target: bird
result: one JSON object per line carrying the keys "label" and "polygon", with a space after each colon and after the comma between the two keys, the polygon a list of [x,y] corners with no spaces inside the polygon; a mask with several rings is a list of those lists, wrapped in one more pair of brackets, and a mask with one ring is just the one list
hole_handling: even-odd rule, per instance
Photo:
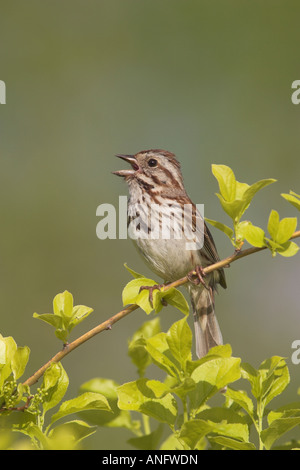
{"label": "bird", "polygon": [[[142,150],[133,155],[117,154],[116,157],[120,158],[130,164],[132,168],[112,172],[118,176],[123,177],[128,185],[129,195],[127,206],[127,218],[128,230],[138,251],[150,269],[167,283],[174,281],[188,275],[187,289],[190,296],[194,323],[196,350],[196,354],[199,359],[205,356],[212,347],[223,344],[222,334],[215,313],[215,294],[219,284],[225,289],[227,285],[223,268],[217,269],[206,275],[202,269],[215,263],[220,260],[214,240],[199,210],[189,197],[184,186],[183,177],[180,164],[174,153],[161,149]],[[196,277],[190,274],[196,272]],[[186,211],[187,206],[191,211]]]}

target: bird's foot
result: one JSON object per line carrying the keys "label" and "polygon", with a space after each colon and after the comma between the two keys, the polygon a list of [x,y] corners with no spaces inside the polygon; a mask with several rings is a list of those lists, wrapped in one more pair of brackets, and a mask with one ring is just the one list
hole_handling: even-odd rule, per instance
{"label": "bird's foot", "polygon": [[195,268],[195,271],[192,271],[187,274],[187,276],[190,282],[194,283],[195,285],[199,285],[200,283],[208,290],[210,290],[210,288],[205,281],[204,278],[206,275],[206,274],[201,266],[197,265]]}
{"label": "bird's foot", "polygon": [[[160,290],[165,286],[162,284],[150,286],[141,286],[139,290],[140,293],[143,290],[148,290],[149,292],[149,300],[152,307],[153,307],[153,294],[154,290]],[[162,301],[163,305],[167,305],[167,302],[162,299],[161,298],[161,303]]]}

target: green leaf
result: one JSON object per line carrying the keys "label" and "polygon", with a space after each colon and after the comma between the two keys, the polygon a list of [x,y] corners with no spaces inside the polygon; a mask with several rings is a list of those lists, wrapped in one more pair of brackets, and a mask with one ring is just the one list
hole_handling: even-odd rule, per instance
{"label": "green leaf", "polygon": [[199,441],[211,431],[211,427],[209,423],[204,420],[194,419],[183,424],[179,434],[180,440],[182,440],[188,445],[190,449],[195,449]]}
{"label": "green leaf", "polygon": [[69,332],[72,329],[90,315],[93,311],[93,309],[84,305],[78,305],[74,307],[73,308],[71,321],[69,327]]}
{"label": "green leaf", "polygon": [[155,364],[166,372],[171,376],[177,378],[180,373],[180,369],[178,361],[174,357],[171,352],[167,341],[167,337],[166,333],[160,333],[146,340],[146,349]]}
{"label": "green leaf", "polygon": [[235,224],[235,235],[237,242],[243,241],[245,237],[244,236],[243,231],[244,231],[246,226],[251,225],[252,225],[250,221],[246,220],[236,223]]}
{"label": "green leaf", "polygon": [[206,356],[198,361],[199,363],[206,362],[206,360],[209,360],[213,358],[230,358],[232,354],[232,349],[230,345],[231,344],[225,344],[217,346],[211,348],[206,355]]}
{"label": "green leaf", "polygon": [[286,363],[282,357],[274,356],[262,362],[258,370],[257,370],[248,364],[244,363],[241,365],[242,377],[250,381],[252,394],[266,406],[270,401],[281,393],[285,389],[289,382],[289,372]]}
{"label": "green leaf", "polygon": [[74,413],[78,413],[85,410],[97,410],[112,411],[107,400],[102,394],[90,392],[86,392],[73,399],[63,402],[60,407],[58,412],[51,417],[51,423],[52,423],[63,417]]}
{"label": "green leaf", "polygon": [[189,313],[189,307],[188,303],[183,294],[179,290],[174,288],[169,288],[171,289],[168,289],[164,292],[162,292],[162,296],[167,302],[169,304],[181,311],[184,315],[188,315]]}
{"label": "green leaf", "polygon": [[166,297],[168,293],[164,292],[164,288],[163,288],[159,290],[154,290],[153,295],[153,305],[155,313],[159,313],[162,310],[163,306],[162,299]]}
{"label": "green leaf", "polygon": [[222,223],[211,219],[205,218],[205,221],[220,230],[224,233],[232,240],[234,232],[233,231],[230,227],[227,226]]}
{"label": "green leaf", "polygon": [[44,413],[56,406],[61,401],[65,394],[67,390],[69,383],[68,376],[61,363],[52,363],[48,368],[44,374],[43,378],[42,391],[47,392],[44,397],[42,405],[43,407]]}
{"label": "green leaf", "polygon": [[139,422],[133,422],[130,414],[128,411],[120,410],[117,404],[118,399],[117,390],[119,384],[113,380],[101,378],[96,378],[84,383],[80,388],[80,393],[87,392],[100,393],[106,397],[113,413],[107,413],[107,411],[98,410],[86,411],[82,411],[80,414],[82,418],[92,424],[95,424],[99,426],[116,427],[123,427],[129,429],[134,432],[137,430]]}
{"label": "green leaf", "polygon": [[267,245],[270,250],[271,250],[273,258],[275,256],[276,256],[278,248],[279,249],[283,249],[283,247],[276,242],[275,242],[272,240],[266,238]]}
{"label": "green leaf", "polygon": [[219,423],[214,423],[210,422],[211,428],[210,432],[216,434],[222,435],[230,438],[235,439],[239,442],[249,444],[249,433],[247,424],[237,423],[227,423],[223,421]]}
{"label": "green leaf", "polygon": [[265,240],[265,234],[263,230],[260,227],[254,226],[250,223],[246,224],[245,223],[240,231],[242,235],[242,237],[246,239],[252,246],[258,247],[262,247],[266,245]]}
{"label": "green leaf", "polygon": [[240,359],[231,357],[229,358],[223,358],[218,358],[212,359],[201,364],[192,372],[191,377],[198,385],[196,392],[197,398],[196,403],[194,398],[194,407],[201,407],[207,399],[214,395],[217,391],[223,388],[230,383],[239,379],[241,375],[240,366]]}
{"label": "green leaf", "polygon": [[53,326],[57,329],[61,329],[63,326],[63,320],[61,316],[50,313],[51,314],[40,314],[34,313],[32,318],[36,318],[41,320]]}
{"label": "green leaf", "polygon": [[153,286],[158,284],[151,279],[146,278],[142,277],[133,280],[128,283],[123,290],[122,295],[123,306],[130,304],[136,304],[140,306],[148,315],[153,309],[149,301],[149,293],[146,289],[140,291],[141,287],[148,286]]}
{"label": "green leaf", "polygon": [[95,378],[88,381],[81,385],[80,390],[81,393],[86,392],[91,392],[101,394],[105,396],[109,401],[113,400],[117,400],[117,388],[119,384],[113,380],[109,379],[101,378]]}
{"label": "green leaf", "polygon": [[269,233],[274,241],[276,241],[277,237],[277,233],[279,228],[279,215],[277,211],[273,210],[272,210],[269,217],[268,224],[268,229]]}
{"label": "green leaf", "polygon": [[236,181],[236,199],[243,199],[245,193],[248,188],[250,188],[250,187],[247,183],[243,183]]}
{"label": "green leaf", "polygon": [[231,168],[225,165],[220,165],[212,164],[212,173],[216,178],[219,184],[220,193],[224,200],[229,202],[234,200],[236,195],[236,181],[235,176]]}
{"label": "green leaf", "polygon": [[282,244],[289,240],[295,231],[297,226],[297,218],[283,218],[279,223],[278,229],[275,241],[280,244]]}
{"label": "green leaf", "polygon": [[297,194],[292,191],[291,190],[289,194],[286,194],[282,193],[281,196],[287,200],[289,202],[295,207],[299,210],[300,210],[300,195]]}
{"label": "green leaf", "polygon": [[13,337],[12,338],[11,336],[2,338],[5,344],[5,364],[11,364],[12,361],[15,354],[17,350],[17,345]]}
{"label": "green leaf", "polygon": [[273,420],[268,428],[262,431],[260,435],[263,442],[267,450],[271,448],[274,442],[287,432],[292,429],[296,426],[300,424],[300,416],[296,416],[294,417],[289,417],[285,418],[285,417]]}
{"label": "green leaf", "polygon": [[238,200],[238,199],[229,202],[224,199],[221,195],[217,194],[217,196],[219,199],[223,209],[232,219],[233,221],[238,220],[239,220],[241,216],[245,210],[245,204],[244,200]]}
{"label": "green leaf", "polygon": [[289,241],[281,245],[281,247],[277,249],[278,253],[282,256],[287,257],[291,257],[295,255],[296,255],[299,250],[299,246],[296,243]]}
{"label": "green leaf", "polygon": [[126,284],[125,288],[123,289],[122,296],[123,305],[133,304],[136,303],[136,300],[140,292],[140,288],[144,286],[153,286],[156,284],[153,280],[145,278],[146,277],[142,277],[130,281],[130,282]]}
{"label": "green leaf", "polygon": [[17,350],[17,345],[12,337],[4,337],[0,334],[1,354],[3,363],[0,367],[0,389],[1,389],[6,379],[11,375],[12,371],[11,363],[15,354]]}
{"label": "green leaf", "polygon": [[27,363],[29,359],[30,349],[26,346],[24,347],[18,347],[14,354],[11,362],[11,366],[14,377],[16,379],[20,378],[23,374],[25,370]]}
{"label": "green leaf", "polygon": [[158,317],[152,320],[145,322],[135,333],[129,343],[128,349],[128,353],[132,361],[138,369],[139,376],[143,376],[146,369],[152,362],[151,358],[145,347],[145,340],[151,337],[160,332],[160,322]]}
{"label": "green leaf", "polygon": [[153,307],[150,303],[149,296],[149,291],[146,289],[141,290],[141,287],[149,286],[150,287],[157,286],[157,284],[154,280],[143,277],[138,277],[127,284],[123,290],[122,297],[123,305],[136,304],[140,306],[147,314],[151,313],[154,308],[157,314],[162,308],[161,300],[164,298],[168,303],[181,311],[185,314],[188,314],[189,310],[188,304],[184,296],[179,290],[172,288],[165,290],[163,288],[153,290]]}
{"label": "green leaf", "polygon": [[0,335],[0,366],[2,366],[6,364],[6,343],[2,335]]}
{"label": "green leaf", "polygon": [[212,424],[243,424],[243,431],[235,435],[231,433],[231,436],[247,441],[249,437],[249,431],[247,423],[247,419],[246,417],[231,409],[222,407],[215,406],[212,408],[207,408],[199,412],[196,416],[197,419],[202,419]]}
{"label": "green leaf", "polygon": [[[162,451],[171,450],[190,450],[188,446],[183,441],[178,438],[177,434],[173,433],[171,433],[162,444],[159,450],[164,450]],[[204,441],[204,445],[203,448],[205,448],[206,444]]]}
{"label": "green leaf", "polygon": [[[138,295],[135,300],[135,303],[143,310],[144,310],[147,315],[149,315],[153,310],[153,308],[150,302],[149,295],[149,291],[147,290],[142,290]],[[153,295],[153,299],[155,297],[156,291],[154,291]]]}
{"label": "green leaf", "polygon": [[146,342],[144,338],[140,337],[134,341],[129,344],[128,350],[128,354],[135,365],[136,365],[139,376],[143,377],[146,369],[152,362],[151,357],[147,351],[145,345],[146,347]]}
{"label": "green leaf", "polygon": [[177,405],[173,396],[168,391],[168,387],[156,380],[150,380],[143,378],[136,381],[123,384],[118,389],[118,398],[119,396],[118,406],[124,410],[129,410],[138,411],[156,419],[161,422],[165,422],[171,425],[174,425],[177,415]]}
{"label": "green leaf", "polygon": [[23,433],[24,434],[29,436],[32,438],[37,440],[40,444],[43,450],[46,450],[50,448],[50,440],[46,435],[40,428],[38,425],[34,424],[29,425],[24,428],[18,429],[18,431]]}
{"label": "green leaf", "polygon": [[192,373],[191,377],[196,383],[201,382],[207,383],[211,386],[210,389],[215,388],[216,390],[224,388],[228,383],[238,380],[240,377],[240,359],[231,357],[229,358],[220,358],[212,359],[202,364],[195,369]]}
{"label": "green leaf", "polygon": [[76,320],[76,324],[77,324],[83,320],[85,318],[91,313],[93,312],[93,309],[84,305],[78,305],[73,308],[72,317],[72,322],[73,324]]}
{"label": "green leaf", "polygon": [[299,450],[300,448],[300,440],[294,439],[292,439],[282,444],[274,446],[272,449],[273,450]]}
{"label": "green leaf", "polygon": [[210,440],[224,447],[234,450],[256,450],[256,448],[254,444],[250,442],[239,441],[239,440],[233,438],[222,436],[215,436],[210,438]]}
{"label": "green leaf", "polygon": [[[198,418],[183,424],[180,434],[180,438],[184,440],[188,444],[191,449],[195,449],[199,440],[205,435],[212,434],[222,435],[231,438],[235,439],[240,442],[248,443],[249,432],[247,424],[240,422],[241,419],[235,412],[234,418],[232,413],[224,413],[225,409],[219,409],[219,414],[223,419],[219,422],[213,421],[208,418],[211,411],[216,414],[214,409],[210,410],[206,410],[201,413],[205,419]],[[231,422],[231,419],[238,419],[239,422]],[[230,409],[225,411],[230,412]],[[226,418],[229,417],[229,420]]]}
{"label": "green leaf", "polygon": [[178,396],[183,400],[185,400],[186,395],[191,394],[189,393],[195,390],[197,385],[194,381],[194,380],[189,377],[187,377],[179,383],[179,385],[174,386],[170,388],[170,391]]}
{"label": "green leaf", "polygon": [[156,450],[163,433],[164,428],[162,424],[160,424],[155,431],[152,432],[143,436],[137,437],[132,438],[128,440],[128,443],[140,450]]}
{"label": "green leaf", "polygon": [[78,305],[73,307],[73,295],[67,291],[56,295],[53,301],[54,314],[40,314],[34,313],[33,317],[41,320],[49,324],[55,328],[55,335],[66,344],[70,333],[72,329],[86,318],[93,310],[93,309],[84,305]]}
{"label": "green leaf", "polygon": [[270,425],[273,420],[283,417],[298,416],[300,416],[300,402],[292,402],[282,406],[273,411],[273,410],[269,412],[268,417],[268,424]]}
{"label": "green leaf", "polygon": [[[232,219],[235,222],[239,221],[241,217],[250,204],[253,197],[259,190],[276,181],[273,179],[265,179],[257,182],[250,186],[245,183],[241,183],[236,180],[233,171],[228,167],[224,165],[212,165],[212,172],[218,181],[221,194],[217,194],[217,195],[224,210]],[[229,233],[226,228],[224,231],[229,237]]]}
{"label": "green leaf", "polygon": [[135,341],[140,338],[148,339],[149,338],[161,332],[160,321],[161,320],[157,317],[149,321],[144,322],[142,325],[133,335],[130,343]]}
{"label": "green leaf", "polygon": [[69,335],[69,333],[68,329],[60,328],[62,329],[56,329],[55,332],[56,337],[60,340],[63,341],[64,344],[67,344]]}
{"label": "green leaf", "polygon": [[241,372],[242,378],[243,378],[249,381],[251,386],[251,391],[252,393],[255,398],[259,398],[261,394],[261,381],[259,372],[249,364],[247,363],[242,363],[241,366]]}
{"label": "green leaf", "polygon": [[49,435],[49,439],[48,443],[47,448],[51,450],[71,450],[75,448],[80,441],[96,432],[97,428],[96,426],[92,427],[83,421],[79,420],[74,420],[59,425],[50,431]]}
{"label": "green leaf", "polygon": [[262,389],[262,397],[265,406],[274,398],[283,392],[283,391],[287,386],[290,380],[288,368],[285,361],[282,357],[278,356],[274,356],[262,362],[260,366],[258,371],[261,377]]}
{"label": "green leaf", "polygon": [[128,267],[126,263],[124,265],[128,272],[135,278],[142,278],[145,277],[141,274],[140,274]]}
{"label": "green leaf", "polygon": [[53,301],[53,310],[55,315],[58,315],[62,317],[71,317],[73,312],[73,297],[71,293],[67,291],[63,291],[65,292],[56,295]]}
{"label": "green leaf", "polygon": [[174,357],[179,363],[181,365],[181,369],[185,372],[186,364],[186,360],[191,360],[192,334],[191,330],[187,323],[186,318],[183,318],[172,325],[167,334],[166,339],[169,346],[171,352]]}
{"label": "green leaf", "polygon": [[230,358],[232,354],[232,350],[230,345],[228,344],[224,344],[226,345],[222,345],[216,346],[211,348],[205,356],[200,359],[192,361],[187,361],[187,373],[191,375],[194,370],[199,366],[204,363],[213,359],[222,358]]}
{"label": "green leaf", "polygon": [[235,390],[231,388],[228,387],[226,392],[226,396],[228,397],[240,406],[247,412],[249,416],[253,417],[254,410],[254,406],[252,401],[247,394],[247,392],[243,390]]}
{"label": "green leaf", "polygon": [[260,190],[272,183],[276,182],[276,180],[274,179],[263,179],[253,184],[244,192],[243,197],[244,202],[245,200],[245,205],[249,205],[255,194]]}

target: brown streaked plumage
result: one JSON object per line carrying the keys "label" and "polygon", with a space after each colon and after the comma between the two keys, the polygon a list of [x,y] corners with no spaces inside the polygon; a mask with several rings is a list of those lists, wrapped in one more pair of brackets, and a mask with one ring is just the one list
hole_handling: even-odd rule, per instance
{"label": "brown streaked plumage", "polygon": [[[131,164],[132,169],[113,172],[117,175],[124,177],[129,186],[128,217],[129,225],[136,223],[135,244],[141,254],[151,269],[166,281],[172,281],[182,277],[197,267],[197,271],[216,262],[219,258],[213,238],[197,209],[188,196],[184,187],[180,164],[173,153],[162,149],[143,150],[134,155],[116,155]],[[208,275],[205,279],[206,287],[202,284],[196,285],[192,282],[187,285],[193,309],[196,341],[196,350],[198,357],[204,356],[211,347],[222,344],[222,335],[214,311],[214,294],[219,284],[226,289],[226,282],[223,268]],[[196,241],[202,237],[203,245],[198,249],[187,249],[187,237],[177,238],[178,233],[185,233],[182,216],[184,207],[192,207],[192,212],[186,217]],[[170,224],[167,228],[172,235],[169,239],[162,236],[154,238],[154,232],[164,230],[163,216],[167,218]],[[196,223],[200,218],[202,222],[201,230]],[[173,227],[170,223],[172,217]]]}

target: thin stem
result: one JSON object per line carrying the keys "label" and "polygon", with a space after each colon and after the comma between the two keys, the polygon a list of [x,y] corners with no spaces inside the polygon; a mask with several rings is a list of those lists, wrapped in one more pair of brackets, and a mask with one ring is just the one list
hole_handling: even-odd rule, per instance
{"label": "thin stem", "polygon": [[259,400],[257,404],[257,409],[258,421],[257,430],[259,438],[259,450],[264,450],[264,445],[262,440],[261,439],[261,434],[263,427],[263,414],[264,408],[262,403],[260,399]]}
{"label": "thin stem", "polygon": [[[59,362],[72,351],[96,335],[106,330],[110,330],[113,324],[117,322],[140,307],[136,304],[132,304],[97,326],[67,345],[51,359],[23,383],[26,385],[31,386],[36,383],[50,365],[54,362]],[[204,274],[210,273],[215,270],[225,267],[234,262],[245,257],[264,250],[268,247],[255,248],[257,247],[252,247],[242,251],[234,252],[234,254],[203,269]],[[165,285],[165,291],[173,287],[178,287],[189,282],[188,276],[187,276]],[[300,230],[294,233],[290,239],[294,239],[300,237]]]}
{"label": "thin stem", "polygon": [[185,396],[183,399],[182,397],[183,411],[183,415],[184,423],[188,421],[189,419],[189,417],[186,398]]}
{"label": "thin stem", "polygon": [[146,415],[142,413],[143,424],[144,428],[144,434],[147,435],[151,433],[150,423],[150,419],[149,416]]}

